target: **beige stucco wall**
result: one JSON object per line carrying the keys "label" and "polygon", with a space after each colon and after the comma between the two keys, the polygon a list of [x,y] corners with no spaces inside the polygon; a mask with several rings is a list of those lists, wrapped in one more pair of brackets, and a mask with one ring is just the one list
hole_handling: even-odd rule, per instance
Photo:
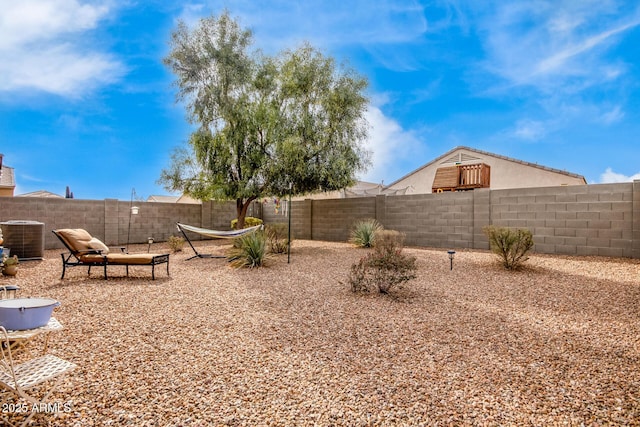
{"label": "beige stucco wall", "polygon": [[573,185],[585,185],[584,179],[540,167],[536,167],[525,163],[492,156],[470,150],[461,149],[455,151],[431,164],[409,175],[394,183],[391,188],[397,189],[412,186],[406,194],[421,194],[430,193],[437,168],[441,167],[454,166],[449,160],[459,154],[475,158],[474,160],[462,161],[461,164],[469,164],[484,163],[490,166],[490,188],[496,190],[505,189]]}

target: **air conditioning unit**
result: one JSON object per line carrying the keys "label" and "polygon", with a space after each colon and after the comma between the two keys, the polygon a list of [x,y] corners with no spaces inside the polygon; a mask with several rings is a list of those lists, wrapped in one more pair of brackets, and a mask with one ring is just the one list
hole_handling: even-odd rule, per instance
{"label": "air conditioning unit", "polygon": [[13,220],[0,223],[4,240],[3,246],[10,249],[10,255],[16,255],[21,260],[42,260],[44,257],[44,223],[33,221]]}

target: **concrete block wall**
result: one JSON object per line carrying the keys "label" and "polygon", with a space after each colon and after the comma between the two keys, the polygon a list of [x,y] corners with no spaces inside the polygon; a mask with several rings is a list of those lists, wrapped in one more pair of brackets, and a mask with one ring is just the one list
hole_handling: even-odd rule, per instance
{"label": "concrete block wall", "polygon": [[347,241],[352,227],[357,220],[376,217],[376,197],[368,197],[366,198],[334,199],[320,200],[314,200],[312,204],[312,217],[311,232],[312,238],[316,240],[339,241]]}
{"label": "concrete block wall", "polygon": [[[361,218],[375,218],[388,229],[394,229],[405,233],[407,245],[430,247],[489,249],[489,242],[482,229],[489,225],[529,229],[534,235],[535,251],[540,253],[640,258],[640,180],[633,183],[604,184],[499,190],[481,189],[465,192],[396,196],[380,196],[365,198],[305,201],[305,215],[295,214],[303,207],[303,202],[294,202],[292,210],[298,232],[308,230],[311,237],[301,237],[321,240],[344,241],[348,239],[351,224]],[[265,223],[286,221],[286,217],[265,214]]]}
{"label": "concrete block wall", "polygon": [[50,231],[61,228],[83,228],[109,245],[125,245],[129,234],[129,243],[146,243],[148,237],[153,237],[155,241],[166,241],[170,235],[179,235],[175,223],[179,221],[197,225],[202,224],[202,205],[133,202],[140,209],[138,215],[130,215],[131,202],[112,199],[100,200],[59,199],[18,197],[0,197],[0,222],[12,220],[30,220],[45,223],[45,249],[63,248],[62,244]]}
{"label": "concrete block wall", "polygon": [[473,241],[471,247],[477,249],[489,249],[489,244],[488,239],[483,230],[485,227],[491,225],[491,191],[488,189],[477,189],[473,191]]}
{"label": "concrete block wall", "polygon": [[633,182],[632,195],[633,200],[632,205],[632,245],[631,258],[640,258],[640,179]]}
{"label": "concrete block wall", "polygon": [[45,224],[45,249],[63,247],[58,239],[51,233],[52,229],[77,227],[72,224],[82,224],[82,228],[97,236],[103,236],[107,227],[117,229],[117,208],[115,212],[114,220],[105,223],[105,215],[107,211],[114,215],[114,206],[107,204],[107,201],[76,200],[16,197],[1,197],[0,202],[0,221],[21,220],[41,222]]}
{"label": "concrete block wall", "polygon": [[415,246],[470,248],[473,242],[473,192],[450,192],[446,193],[386,197],[386,207],[384,220],[379,219],[386,229],[397,230],[406,234],[405,244]]}
{"label": "concrete block wall", "polygon": [[582,186],[548,187],[491,191],[491,223],[498,226],[526,228],[533,232],[536,252],[556,254],[579,255],[595,255],[615,257],[634,257],[633,230],[634,209],[633,204],[633,190],[637,183],[586,185]]}
{"label": "concrete block wall", "polygon": [[[640,181],[627,183],[500,190],[478,189],[466,192],[396,196],[379,196],[363,198],[293,201],[291,209],[292,234],[295,239],[311,239],[347,242],[352,225],[359,219],[375,218],[387,228],[407,233],[407,245],[430,247],[488,249],[488,242],[481,229],[488,225],[527,228],[533,232],[536,252],[558,254],[640,258]],[[236,215],[235,202],[208,202],[201,205],[135,202],[140,209],[139,215],[130,217],[130,202],[111,199],[96,201],[91,200],[0,197],[0,222],[11,220],[32,220],[45,223],[45,249],[63,247],[50,231],[57,228],[84,228],[110,245],[125,245],[129,236],[129,243],[145,243],[150,236],[156,241],[165,241],[172,235],[180,235],[174,224],[180,222],[211,229],[228,230],[230,222]],[[266,222],[288,222],[288,216],[275,213],[272,203],[254,202],[248,214],[262,218]]]}
{"label": "concrete block wall", "polygon": [[[313,204],[311,199],[307,199],[302,201],[292,201],[291,206],[291,231],[293,239],[302,239],[309,240],[313,239],[312,230],[312,208]],[[265,224],[278,223],[288,224],[289,219],[286,205],[289,201],[283,200],[276,212],[276,206],[273,201],[269,201],[262,203],[262,218]]]}

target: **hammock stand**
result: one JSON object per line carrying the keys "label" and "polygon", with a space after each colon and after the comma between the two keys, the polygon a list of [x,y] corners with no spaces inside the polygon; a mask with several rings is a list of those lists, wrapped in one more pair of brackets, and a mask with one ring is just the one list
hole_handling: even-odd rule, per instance
{"label": "hammock stand", "polygon": [[190,260],[196,258],[225,258],[225,256],[215,256],[211,254],[202,254],[198,252],[184,230],[202,235],[204,236],[212,238],[233,239],[256,231],[263,228],[263,225],[259,225],[239,230],[223,231],[214,230],[197,227],[179,223],[176,223],[178,228],[182,233],[194,252],[196,254],[186,260]]}

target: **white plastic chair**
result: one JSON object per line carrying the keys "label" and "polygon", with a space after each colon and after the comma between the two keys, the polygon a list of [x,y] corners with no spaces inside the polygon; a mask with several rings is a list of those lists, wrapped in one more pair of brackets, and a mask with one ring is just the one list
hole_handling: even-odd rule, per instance
{"label": "white plastic chair", "polygon": [[[49,396],[64,374],[74,369],[77,365],[50,354],[46,354],[42,356],[31,359],[15,365],[12,357],[9,337],[5,328],[0,325],[0,336],[1,340],[0,351],[2,354],[2,359],[0,363],[0,387],[13,394],[28,401],[30,409],[34,405],[38,405],[38,407],[46,407],[46,400]],[[40,384],[51,380],[55,380],[54,384],[49,387],[50,388],[40,400],[26,392]],[[25,426],[36,412],[32,410],[30,414],[21,425]]]}

